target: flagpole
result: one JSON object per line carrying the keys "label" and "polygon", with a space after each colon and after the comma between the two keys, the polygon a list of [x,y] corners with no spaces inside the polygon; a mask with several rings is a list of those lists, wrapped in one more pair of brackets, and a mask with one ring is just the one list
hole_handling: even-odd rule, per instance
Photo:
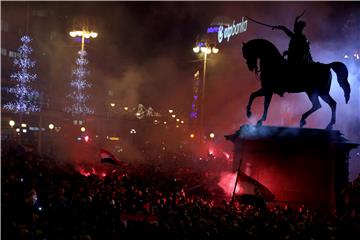
{"label": "flagpole", "polygon": [[235,184],[232,196],[232,202],[234,201],[236,189],[238,180],[239,174],[241,167],[242,159],[240,159],[239,165],[236,178]]}

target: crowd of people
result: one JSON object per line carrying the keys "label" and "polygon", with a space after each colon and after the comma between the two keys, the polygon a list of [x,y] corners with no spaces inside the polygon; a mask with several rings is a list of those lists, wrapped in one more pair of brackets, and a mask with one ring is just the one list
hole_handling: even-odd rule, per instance
{"label": "crowd of people", "polygon": [[315,239],[356,239],[359,234],[359,211],[355,211],[351,218],[345,219],[334,211],[319,211],[305,207],[297,209],[275,203],[269,204],[266,210],[257,207],[228,200],[219,200],[220,193],[207,191],[203,183],[216,185],[216,180],[214,176],[203,171],[194,171],[188,168],[181,168],[177,171],[166,172],[152,164],[131,164],[126,169],[112,166],[113,170],[104,175],[91,174],[85,176],[79,172],[77,168],[70,164],[59,163],[55,159],[29,152],[18,146],[11,145],[2,147],[2,206],[2,238],[7,239],[82,239],[86,240],[103,239]]}

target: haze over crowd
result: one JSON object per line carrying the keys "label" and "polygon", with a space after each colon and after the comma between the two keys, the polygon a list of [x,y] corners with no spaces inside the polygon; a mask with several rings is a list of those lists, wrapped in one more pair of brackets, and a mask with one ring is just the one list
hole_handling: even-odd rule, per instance
{"label": "haze over crowd", "polygon": [[[239,22],[244,15],[271,25],[285,25],[291,29],[296,16],[305,10],[305,14],[302,18],[307,24],[304,31],[311,44],[313,60],[328,63],[334,61],[342,61],[347,64],[352,91],[349,104],[345,104],[340,87],[333,76],[331,94],[338,103],[336,130],[340,130],[349,141],[360,142],[360,97],[359,62],[344,59],[345,53],[351,56],[353,49],[360,49],[359,32],[352,31],[344,27],[351,15],[359,22],[360,6],[354,2],[197,2],[169,2],[163,3],[109,2],[105,3],[95,2],[30,2],[30,6],[41,7],[53,10],[55,22],[47,29],[38,29],[30,24],[30,32],[35,41],[34,54],[48,53],[48,62],[37,61],[37,65],[46,64],[48,68],[48,74],[38,73],[39,81],[44,84],[49,94],[51,108],[60,110],[65,103],[64,98],[68,90],[68,85],[78,46],[71,42],[68,32],[84,21],[100,34],[98,38],[85,45],[89,55],[92,88],[91,95],[96,114],[104,115],[104,106],[110,91],[114,99],[121,104],[135,107],[139,102],[160,112],[165,112],[171,106],[188,118],[191,109],[193,73],[202,67],[200,59],[191,51],[197,37],[205,33],[207,28],[216,17],[225,17]],[[273,42],[281,52],[287,49],[289,38],[283,33],[249,21],[247,31],[218,46],[220,50],[219,54],[209,57],[207,72],[206,107],[206,122],[209,128],[222,135],[231,133],[238,129],[240,125],[254,122],[260,116],[262,109],[262,99],[254,102],[254,118],[246,119],[245,108],[250,93],[260,87],[255,75],[248,70],[241,52],[242,43],[255,38],[264,38]],[[297,127],[301,116],[311,105],[304,93],[300,94],[286,94],[284,98],[274,95],[266,124],[292,126]],[[27,5],[23,2],[2,2],[2,14],[20,24],[24,24]],[[330,109],[322,102],[323,108],[310,116],[307,127],[316,128],[324,128],[330,118]],[[350,161],[350,179],[354,178],[360,170],[360,151],[353,151]],[[37,42],[37,33],[54,30],[64,35],[48,42]],[[218,144],[229,147],[229,143],[221,139]],[[61,15],[67,21],[56,21]],[[156,136],[156,131],[148,137]],[[44,79],[44,74],[50,78]]]}

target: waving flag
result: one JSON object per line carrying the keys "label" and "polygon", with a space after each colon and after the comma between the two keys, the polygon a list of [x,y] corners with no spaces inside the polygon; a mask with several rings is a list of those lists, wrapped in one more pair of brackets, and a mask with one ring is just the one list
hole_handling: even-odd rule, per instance
{"label": "waving flag", "polygon": [[124,166],[125,164],[116,158],[114,155],[107,151],[103,149],[100,149],[100,153],[101,163],[109,163],[115,165]]}
{"label": "waving flag", "polygon": [[274,200],[275,196],[269,189],[259,182],[253,178],[247,175],[241,171],[238,171],[237,182],[237,183],[240,187],[239,194],[236,195],[238,195],[257,196],[262,198],[266,201],[270,202]]}

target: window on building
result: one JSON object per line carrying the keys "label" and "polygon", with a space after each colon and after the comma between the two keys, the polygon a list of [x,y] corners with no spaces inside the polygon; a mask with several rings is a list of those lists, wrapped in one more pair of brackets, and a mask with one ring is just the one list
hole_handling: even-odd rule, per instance
{"label": "window on building", "polygon": [[16,58],[18,55],[18,53],[14,51],[9,50],[8,56],[12,58]]}
{"label": "window on building", "polygon": [[32,16],[43,17],[47,16],[47,11],[45,10],[33,10],[32,12]]}
{"label": "window on building", "polygon": [[50,31],[50,40],[53,40],[56,36],[56,32],[52,31],[51,33]]}
{"label": "window on building", "polygon": [[1,48],[1,55],[6,56],[7,54],[7,50],[3,48]]}
{"label": "window on building", "polygon": [[6,32],[10,31],[9,30],[9,26],[8,22],[1,20],[1,31]]}

